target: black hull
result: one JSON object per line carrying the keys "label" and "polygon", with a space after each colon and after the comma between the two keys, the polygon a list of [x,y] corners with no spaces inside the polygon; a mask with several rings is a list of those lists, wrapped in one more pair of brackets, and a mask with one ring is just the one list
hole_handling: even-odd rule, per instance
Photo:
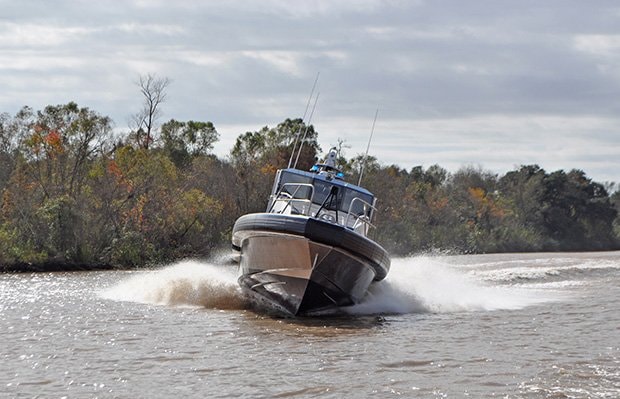
{"label": "black hull", "polygon": [[389,269],[389,257],[382,247],[370,240],[340,226],[303,217],[272,214],[254,214],[240,217],[233,230],[233,247],[240,252],[240,271],[239,284],[246,293],[257,299],[259,304],[271,310],[293,316],[314,314],[361,302],[370,284],[385,277]]}

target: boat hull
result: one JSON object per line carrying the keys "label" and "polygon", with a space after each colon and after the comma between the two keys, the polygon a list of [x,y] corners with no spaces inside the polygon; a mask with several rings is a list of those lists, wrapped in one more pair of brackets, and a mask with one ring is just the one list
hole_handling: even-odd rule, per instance
{"label": "boat hull", "polygon": [[[363,250],[354,252],[347,246],[360,250],[360,241],[353,245],[353,236],[347,240],[345,236],[357,233],[339,230],[337,226],[315,226],[320,222],[312,219],[268,214],[244,215],[238,220],[233,231],[233,247],[240,252],[240,272],[239,283],[242,289],[262,307],[292,316],[316,314],[361,302],[372,282],[384,278],[389,268],[389,258],[381,254],[375,246],[383,250],[377,244],[363,237],[367,242]],[[334,240],[341,244],[334,246]]]}

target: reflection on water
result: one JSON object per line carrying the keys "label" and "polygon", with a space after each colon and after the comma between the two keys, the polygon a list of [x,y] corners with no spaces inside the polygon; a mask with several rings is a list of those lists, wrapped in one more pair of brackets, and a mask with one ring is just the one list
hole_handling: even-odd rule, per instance
{"label": "reflection on water", "polygon": [[348,335],[372,335],[373,331],[377,331],[386,326],[389,322],[382,316],[361,316],[357,317],[347,316],[332,316],[325,318],[287,318],[247,312],[242,322],[244,324],[241,328],[259,331],[264,331],[275,332],[286,335],[310,335],[318,337],[342,337]]}
{"label": "reflection on water", "polygon": [[620,350],[617,338],[620,321],[620,253],[547,254],[422,257],[395,260],[388,280],[376,287],[364,303],[349,309],[348,314],[304,319],[280,318],[254,312],[238,290],[234,268],[191,260],[148,272],[121,272],[0,274],[0,397],[164,397],[180,395],[187,397],[370,397],[394,395],[409,397],[570,397],[620,397]]}

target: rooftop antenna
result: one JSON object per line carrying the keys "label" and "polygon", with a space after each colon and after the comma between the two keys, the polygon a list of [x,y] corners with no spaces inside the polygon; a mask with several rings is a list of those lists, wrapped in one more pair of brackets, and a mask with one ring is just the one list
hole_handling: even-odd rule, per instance
{"label": "rooftop antenna", "polygon": [[313,105],[308,121],[304,130],[304,133],[301,140],[299,148],[293,168],[296,168],[301,152],[310,125],[315,109],[320,93],[321,92],[318,92]]}
{"label": "rooftop antenna", "polygon": [[374,118],[371,130],[371,133],[369,138],[367,147],[366,152],[363,159],[361,167],[360,174],[357,185],[360,186],[366,164],[367,159],[370,146],[375,127],[379,109],[377,108]]}
{"label": "rooftop antenna", "polygon": [[[309,97],[307,103],[304,114],[302,120],[302,124],[305,119],[307,114],[312,97],[317,84],[319,78],[320,72],[318,72],[316,77]],[[297,144],[303,125],[304,124],[300,125],[299,129],[295,137],[294,145],[291,154],[288,164],[287,168],[290,168],[295,151]]]}

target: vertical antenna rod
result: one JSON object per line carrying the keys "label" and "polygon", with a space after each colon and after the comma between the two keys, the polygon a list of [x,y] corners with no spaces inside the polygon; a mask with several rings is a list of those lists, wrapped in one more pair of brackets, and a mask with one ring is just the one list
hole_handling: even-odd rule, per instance
{"label": "vertical antenna rod", "polygon": [[[302,120],[302,124],[305,119],[308,111],[311,100],[315,89],[319,78],[320,72],[317,72],[317,76],[316,77],[309,97],[307,103],[304,114]],[[296,136],[295,137],[294,146],[291,153],[287,168],[290,168],[295,151],[299,137],[303,124],[299,127],[299,129]]]}
{"label": "vertical antenna rod", "polygon": [[360,186],[363,174],[365,168],[369,150],[372,138],[374,131],[379,109],[377,108],[374,118],[368,143],[367,147],[366,152],[363,159],[359,177],[357,185]]}
{"label": "vertical antenna rod", "polygon": [[301,140],[300,145],[293,168],[296,168],[301,152],[310,125],[315,109],[320,93],[321,92],[318,92],[313,105],[308,121],[304,130],[304,133]]}

